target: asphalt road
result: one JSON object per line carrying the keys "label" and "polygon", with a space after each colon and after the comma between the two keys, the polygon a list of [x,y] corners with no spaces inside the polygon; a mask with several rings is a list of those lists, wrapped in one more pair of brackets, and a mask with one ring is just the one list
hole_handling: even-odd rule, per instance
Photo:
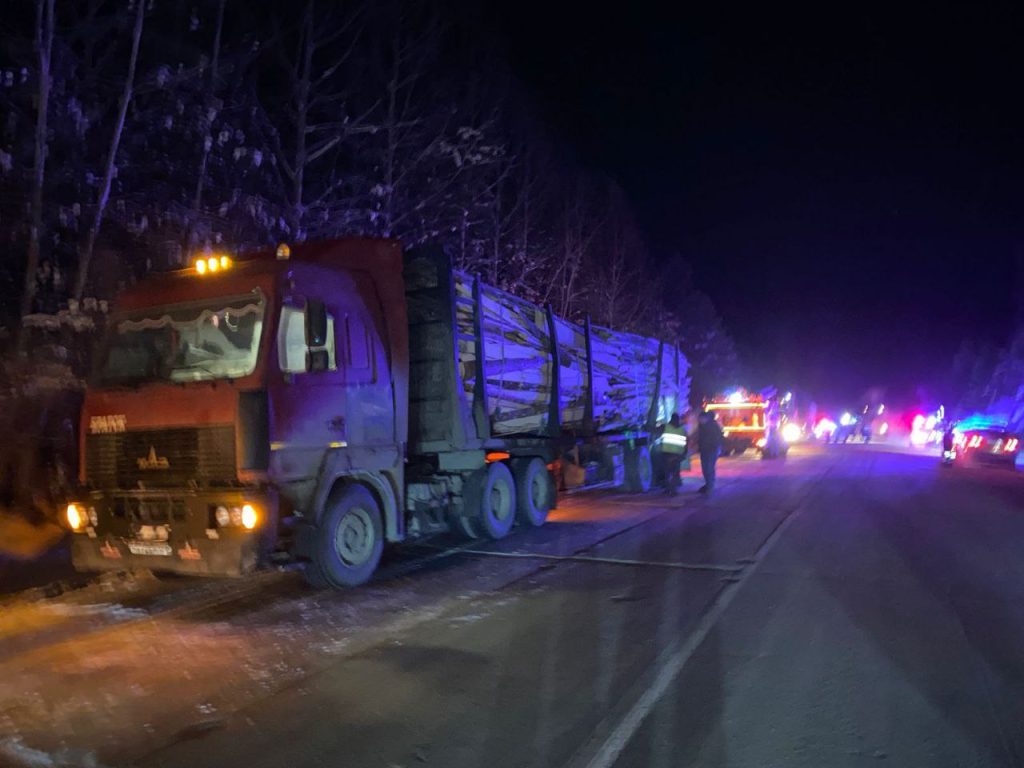
{"label": "asphalt road", "polygon": [[569,766],[1020,766],[1024,759],[1024,478],[1010,471],[940,468],[936,459],[877,447],[838,446],[794,451],[787,461],[723,460],[721,485],[714,498],[586,495],[567,501],[547,526],[486,547],[437,542],[393,554],[376,583],[351,593],[311,593],[291,574],[270,573],[245,584],[146,580],[110,581],[58,598],[0,609],[0,741],[0,765],[42,756],[71,765],[174,767],[381,766]]}

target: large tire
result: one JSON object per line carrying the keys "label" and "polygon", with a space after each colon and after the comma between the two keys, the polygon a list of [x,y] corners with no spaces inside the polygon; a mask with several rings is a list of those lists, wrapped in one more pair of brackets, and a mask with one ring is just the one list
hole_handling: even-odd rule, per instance
{"label": "large tire", "polygon": [[495,461],[470,476],[464,488],[464,511],[463,530],[469,535],[470,531],[479,529],[479,535],[494,540],[504,538],[511,530],[515,522],[516,502],[516,485],[510,470],[504,463]]}
{"label": "large tire", "polygon": [[320,588],[326,586],[341,588],[358,586],[369,580],[379,564],[384,544],[383,524],[380,506],[371,492],[364,486],[356,484],[347,487],[326,509],[315,534],[315,541],[310,562],[306,566],[306,579],[312,586]]}
{"label": "large tire", "polygon": [[303,576],[307,584],[313,588],[319,590],[323,590],[330,589],[332,586],[325,577],[319,565],[315,561],[311,560],[305,563],[302,570]]}
{"label": "large tire", "polygon": [[631,493],[647,493],[651,489],[653,482],[653,466],[649,449],[645,446],[640,446],[626,453],[626,471],[627,487]]}
{"label": "large tire", "polygon": [[512,467],[516,489],[516,516],[521,524],[531,527],[540,527],[545,523],[549,512],[555,505],[556,491],[554,481],[543,460],[539,458],[523,459],[513,461]]}
{"label": "large tire", "polygon": [[481,534],[477,517],[468,510],[463,510],[468,513],[454,518],[454,529],[468,540],[476,540],[481,538]]}

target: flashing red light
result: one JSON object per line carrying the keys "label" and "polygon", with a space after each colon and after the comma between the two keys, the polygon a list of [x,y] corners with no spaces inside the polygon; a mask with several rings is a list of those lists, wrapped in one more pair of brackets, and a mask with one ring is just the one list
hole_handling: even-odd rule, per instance
{"label": "flashing red light", "polygon": [[978,448],[982,446],[983,442],[983,438],[979,435],[971,435],[968,445],[969,448]]}

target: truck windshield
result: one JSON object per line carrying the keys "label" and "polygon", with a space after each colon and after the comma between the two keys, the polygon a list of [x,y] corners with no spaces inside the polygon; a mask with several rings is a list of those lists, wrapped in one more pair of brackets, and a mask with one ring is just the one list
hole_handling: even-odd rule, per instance
{"label": "truck windshield", "polygon": [[99,385],[136,384],[151,381],[182,382],[239,378],[252,373],[256,365],[264,318],[265,300],[260,292],[245,296],[154,307],[118,315],[111,318],[96,379]]}

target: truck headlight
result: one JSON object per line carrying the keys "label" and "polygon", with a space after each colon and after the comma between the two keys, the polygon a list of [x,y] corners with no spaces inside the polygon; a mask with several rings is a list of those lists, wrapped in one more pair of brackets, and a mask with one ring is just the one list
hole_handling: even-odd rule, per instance
{"label": "truck headlight", "polygon": [[72,502],[67,505],[66,514],[66,520],[72,531],[79,531],[85,526],[86,520],[86,514],[82,505],[78,503]]}
{"label": "truck headlight", "polygon": [[246,503],[241,507],[241,519],[243,527],[248,530],[252,530],[256,527],[258,520],[258,515],[256,509],[252,504]]}
{"label": "truck headlight", "polygon": [[215,519],[218,527],[227,527],[231,522],[231,517],[228,509],[224,506],[218,506],[215,511]]}

